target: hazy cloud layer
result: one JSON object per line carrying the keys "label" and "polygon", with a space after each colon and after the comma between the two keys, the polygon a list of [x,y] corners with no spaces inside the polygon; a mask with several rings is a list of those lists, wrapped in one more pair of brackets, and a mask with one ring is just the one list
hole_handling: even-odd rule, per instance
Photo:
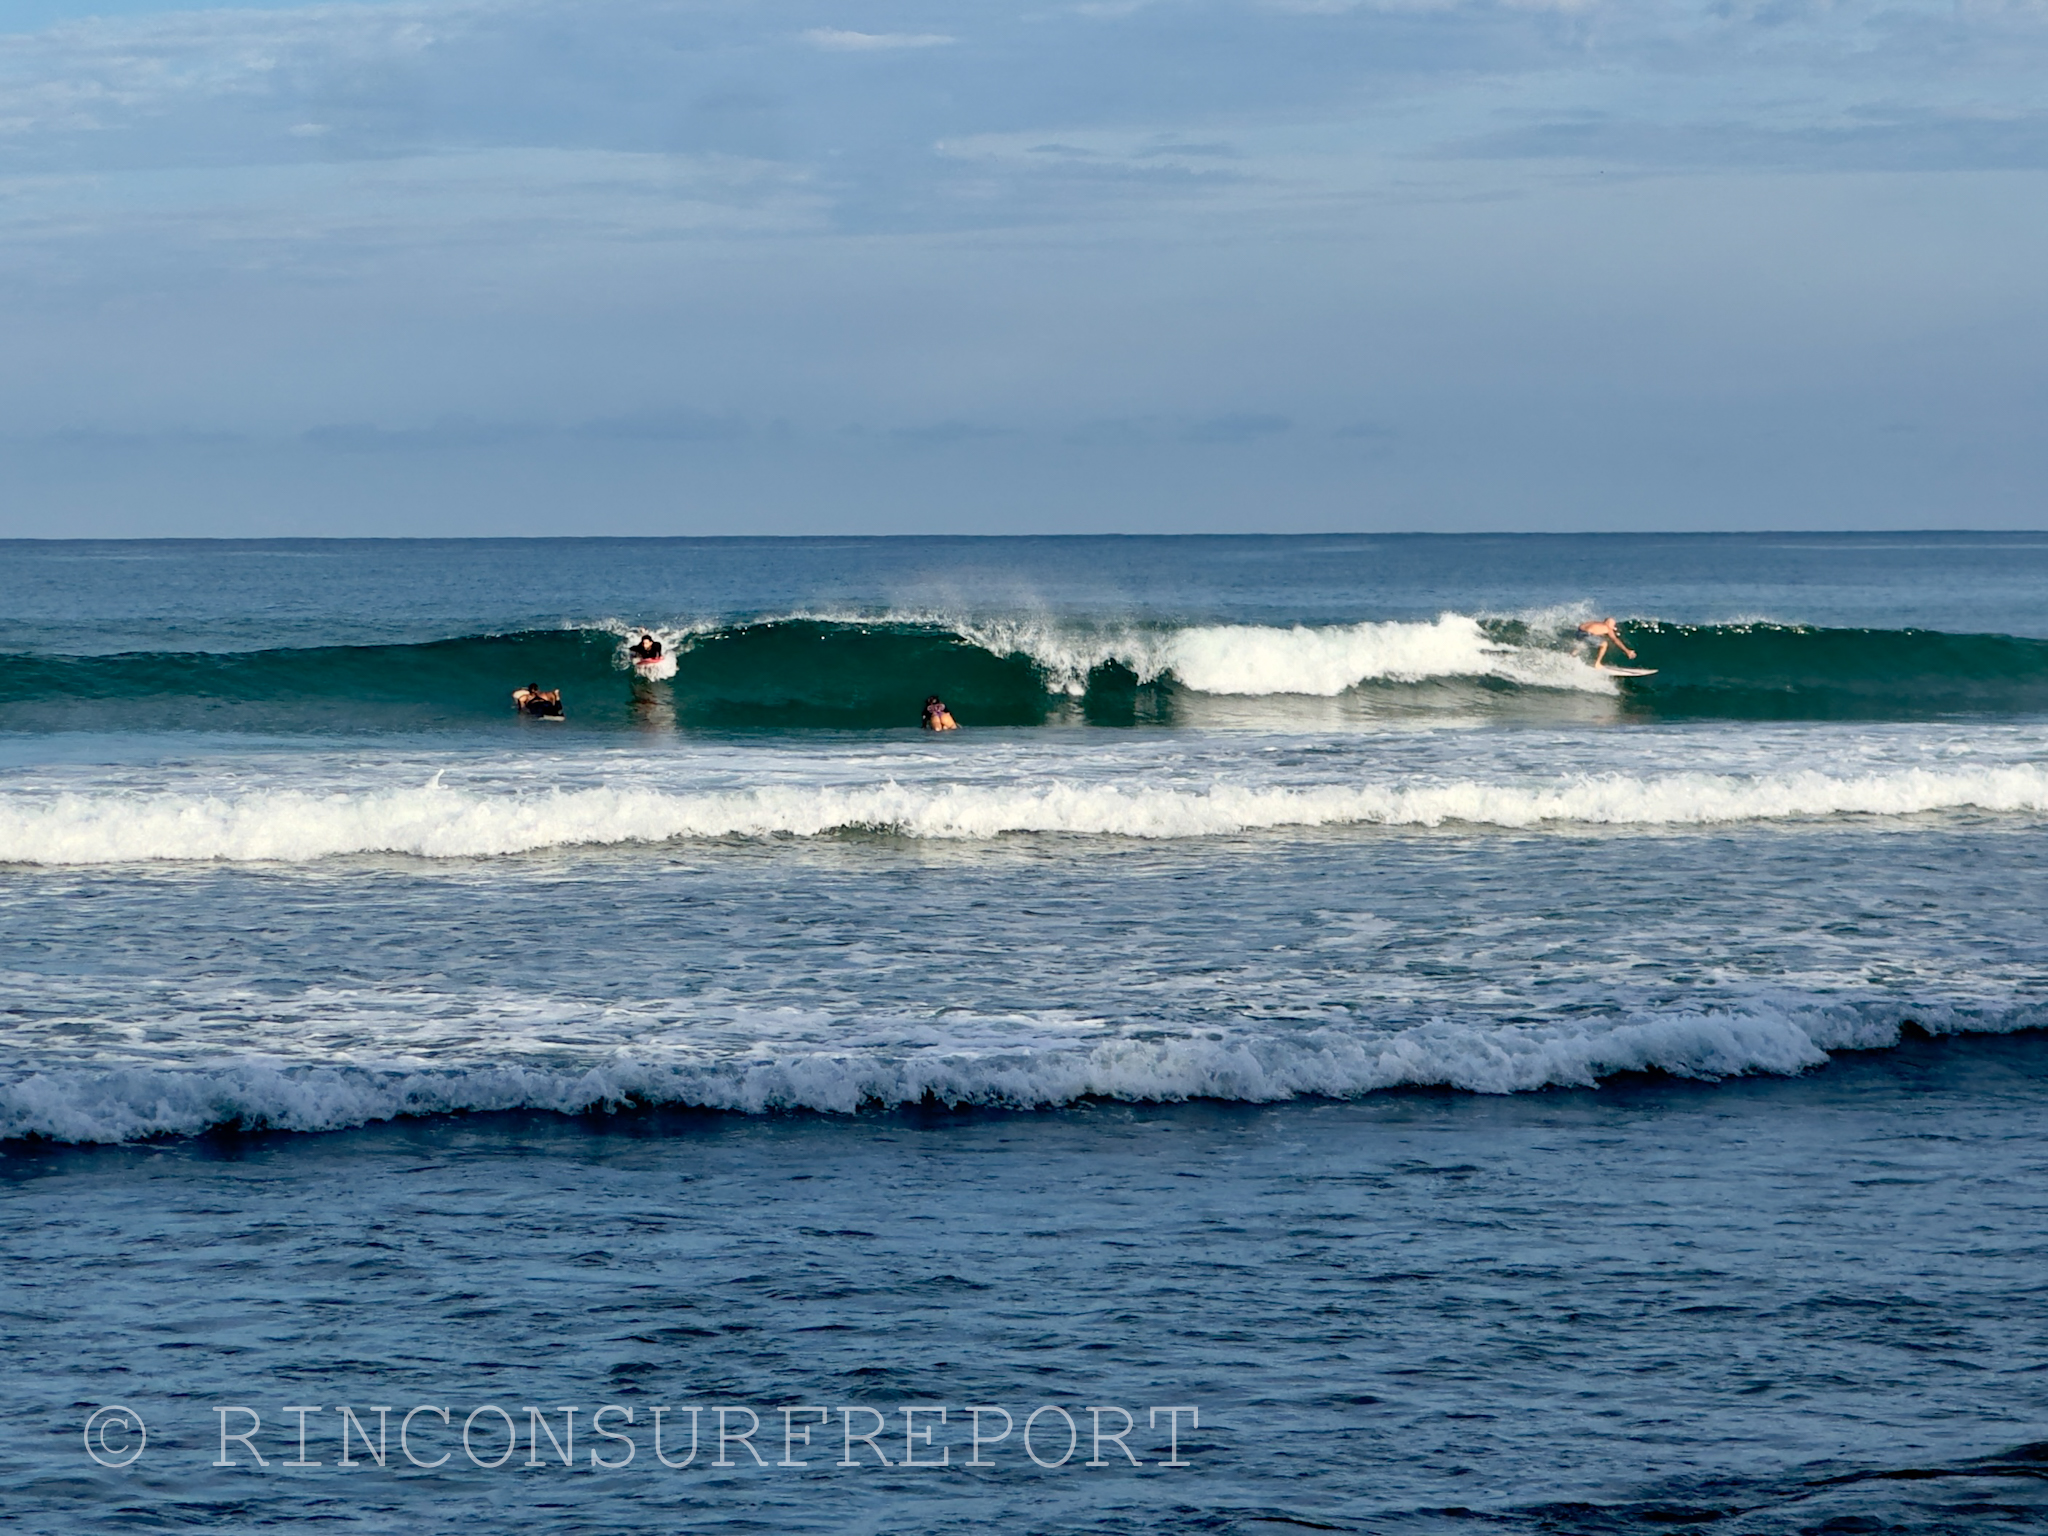
{"label": "hazy cloud layer", "polygon": [[2042,520],[2047,138],[2048,5],[2018,0],[1620,4],[1594,0],[1129,0],[1045,7],[469,0],[196,9],[33,0],[0,52],[0,532],[59,531],[84,509],[143,528],[551,526],[618,506],[698,532],[721,526],[1508,526]]}

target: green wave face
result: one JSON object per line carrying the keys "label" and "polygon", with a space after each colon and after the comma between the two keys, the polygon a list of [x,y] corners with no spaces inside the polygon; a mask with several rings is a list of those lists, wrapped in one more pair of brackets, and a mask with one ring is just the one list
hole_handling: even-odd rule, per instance
{"label": "green wave face", "polygon": [[1629,712],[1661,718],[1905,720],[1954,715],[2015,715],[2048,712],[2048,641],[1997,635],[1965,635],[1909,630],[1812,629],[1773,625],[1701,626],[1648,624],[1622,626],[1642,666],[1657,668],[1657,675],[1625,684]]}
{"label": "green wave face", "polygon": [[924,698],[937,692],[978,725],[1039,725],[1064,704],[1029,657],[996,655],[948,632],[910,626],[783,621],[698,635],[676,650],[677,674],[666,682],[643,682],[624,667],[619,636],[605,631],[549,631],[394,646],[340,647],[224,654],[146,653],[94,658],[19,656],[8,659],[13,701],[1,717],[14,729],[426,729],[499,721],[518,726],[509,693],[528,681],[562,690],[569,721],[596,726],[643,724],[651,712],[682,725],[714,729],[871,729],[917,726]]}
{"label": "green wave face", "polygon": [[[527,681],[562,690],[571,728],[622,728],[653,723],[716,731],[915,728],[924,697],[939,693],[968,726],[1025,727],[1056,721],[1125,726],[1284,716],[1304,703],[1284,690],[1223,700],[1185,690],[1170,673],[1149,682],[1115,659],[1094,664],[1077,699],[1032,655],[994,652],[946,629],[916,623],[785,620],[738,625],[693,636],[675,647],[675,677],[645,682],[625,667],[619,635],[594,629],[459,638],[422,644],[227,653],[142,653],[108,657],[16,656],[5,659],[8,700],[0,724],[9,729],[348,731],[531,726],[512,711],[509,692]],[[1609,718],[1899,719],[2048,713],[2048,641],[2003,636],[1748,625],[1703,627],[1625,622],[1624,633],[1655,676],[1624,681],[1617,696],[1515,685],[1495,676],[1364,682],[1314,719],[1403,709],[1512,709],[1519,715],[1585,721],[1590,709]],[[1497,621],[1485,627],[1498,644],[1554,651],[1568,641]]]}
{"label": "green wave face", "polygon": [[315,729],[436,727],[511,716],[510,691],[531,680],[581,693],[623,682],[611,659],[618,643],[609,634],[565,631],[460,639],[409,645],[293,649],[220,654],[163,652],[87,657],[12,657],[9,672],[16,692],[7,723],[34,728],[183,729]]}
{"label": "green wave face", "polygon": [[1040,725],[1057,705],[1038,666],[1025,656],[995,654],[953,634],[904,625],[863,626],[799,620],[722,630],[696,638],[679,651],[673,680],[644,686],[672,691],[678,722],[717,728],[807,728],[870,729],[918,725],[924,698],[937,693],[973,723],[995,726]]}

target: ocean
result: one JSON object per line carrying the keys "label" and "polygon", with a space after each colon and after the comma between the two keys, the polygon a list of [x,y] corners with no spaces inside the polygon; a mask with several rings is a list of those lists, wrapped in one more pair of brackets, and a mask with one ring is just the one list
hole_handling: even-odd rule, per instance
{"label": "ocean", "polygon": [[[2048,1526],[2048,970],[2048,534],[38,542],[0,543],[0,1245],[0,1530],[791,1531],[1982,1532]],[[1595,671],[1577,624],[1612,613],[1648,677]],[[560,688],[563,719],[522,717],[511,692]],[[668,654],[640,676],[625,649],[645,627]],[[963,729],[917,729],[936,693]]]}

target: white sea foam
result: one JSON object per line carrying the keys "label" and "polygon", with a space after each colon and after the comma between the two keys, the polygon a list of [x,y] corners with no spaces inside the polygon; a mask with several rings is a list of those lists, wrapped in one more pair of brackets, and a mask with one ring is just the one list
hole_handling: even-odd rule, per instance
{"label": "white sea foam", "polygon": [[650,662],[640,663],[629,660],[627,663],[634,675],[648,681],[667,681],[676,675],[678,665],[677,658],[668,643],[664,641],[664,653]]}
{"label": "white sea foam", "polygon": [[[617,644],[612,663],[619,669],[647,681],[665,681],[675,678],[678,666],[678,655],[698,637],[715,626],[707,624],[683,625],[632,625],[617,619],[607,619],[592,627],[617,637]],[[662,645],[662,655],[651,664],[637,665],[630,649],[642,634],[652,634]]]}
{"label": "white sea foam", "polygon": [[[1899,1021],[1838,1008],[1681,1013],[1510,1025],[1440,1022],[1402,1031],[1354,1033],[1321,1028],[1284,1035],[1106,1041],[1089,1047],[1000,1053],[820,1051],[694,1062],[611,1059],[584,1068],[488,1063],[383,1070],[363,1065],[295,1066],[259,1059],[188,1068],[61,1068],[31,1073],[0,1085],[0,1137],[101,1143],[194,1133],[225,1125],[320,1132],[410,1115],[531,1109],[576,1113],[657,1104],[754,1113],[783,1108],[842,1113],[926,1102],[1003,1107],[1050,1107],[1092,1097],[1138,1101],[1223,1100],[1260,1103],[1307,1097],[1351,1097],[1397,1087],[1438,1086],[1492,1094],[1594,1084],[1619,1072],[1659,1072],[1690,1079],[1796,1073],[1824,1064],[1831,1050],[1887,1048],[1899,1040]],[[2034,1013],[1922,1022],[1935,1032],[2006,1031],[2040,1025]]]}
{"label": "white sea foam", "polygon": [[0,795],[0,863],[66,866],[157,861],[299,862],[346,854],[389,853],[434,858],[492,857],[558,847],[662,842],[685,838],[815,836],[849,830],[881,830],[918,839],[985,839],[1018,832],[1163,839],[1227,835],[1263,829],[1360,824],[1425,827],[1455,824],[1523,829],[1547,826],[1679,827],[1846,815],[1894,817],[1961,809],[2000,813],[2048,812],[2048,767],[2019,764],[1993,767],[1910,768],[1842,777],[1809,770],[1773,775],[1682,773],[1647,777],[1618,774],[1493,783],[1462,779],[1357,785],[1188,787],[1090,783],[783,785],[704,792],[605,787],[486,794],[441,786],[315,794],[286,788],[210,794],[144,791]]}
{"label": "white sea foam", "polygon": [[1448,612],[1433,621],[1371,622],[1329,627],[1231,625],[1097,632],[1032,621],[955,623],[950,626],[963,637],[993,652],[1029,655],[1058,686],[1079,695],[1093,667],[1120,663],[1146,682],[1168,675],[1196,692],[1238,696],[1299,695],[1331,697],[1370,681],[1417,682],[1441,678],[1499,678],[1527,686],[1608,693],[1615,683],[1580,657],[1561,651],[1506,645],[1490,637],[1474,617]]}
{"label": "white sea foam", "polygon": [[[1169,627],[1080,625],[1051,617],[967,618],[935,610],[895,610],[881,614],[820,609],[799,611],[754,623],[803,622],[852,626],[907,625],[949,633],[996,655],[1023,655],[1037,664],[1053,687],[1079,697],[1093,669],[1116,663],[1147,683],[1169,675],[1196,692],[1240,696],[1297,695],[1331,697],[1372,681],[1418,682],[1441,678],[1496,678],[1537,687],[1611,694],[1614,680],[1590,667],[1585,658],[1565,651],[1503,644],[1489,635],[1476,617],[1448,612],[1431,621],[1390,621],[1319,627],[1228,624]],[[724,633],[726,626],[695,622],[650,627],[673,659],[707,634]],[[594,626],[619,637],[618,666],[629,666],[625,647],[642,631],[612,618]],[[673,676],[673,664],[655,675]]]}

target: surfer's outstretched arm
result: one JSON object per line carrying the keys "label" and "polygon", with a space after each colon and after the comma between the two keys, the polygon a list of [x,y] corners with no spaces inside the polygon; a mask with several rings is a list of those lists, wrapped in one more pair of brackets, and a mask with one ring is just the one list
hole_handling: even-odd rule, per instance
{"label": "surfer's outstretched arm", "polygon": [[1597,669],[1603,666],[1610,647],[1618,649],[1631,660],[1636,659],[1636,652],[1627,646],[1619,631],[1618,623],[1610,617],[1602,620],[1590,621],[1580,626],[1580,633],[1588,639],[1597,639],[1599,643],[1592,665]]}

